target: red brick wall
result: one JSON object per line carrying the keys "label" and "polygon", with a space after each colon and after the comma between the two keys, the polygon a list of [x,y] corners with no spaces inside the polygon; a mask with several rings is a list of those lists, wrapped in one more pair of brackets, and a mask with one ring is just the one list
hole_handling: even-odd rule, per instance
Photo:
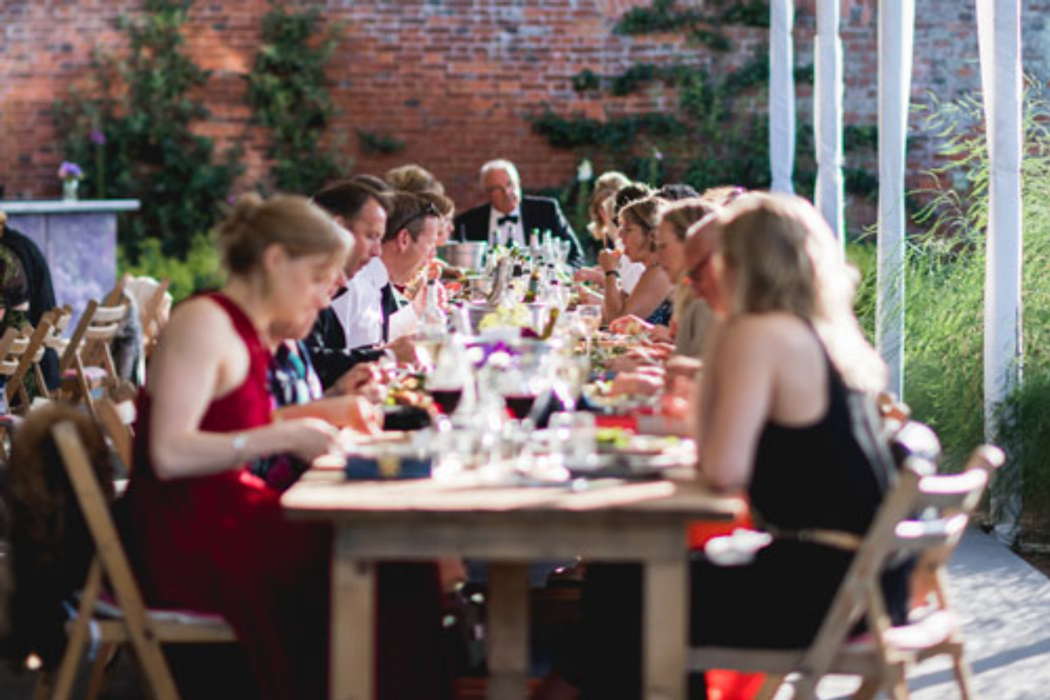
{"label": "red brick wall", "polygon": [[[341,111],[331,133],[355,161],[354,171],[378,172],[410,160],[422,163],[444,180],[461,208],[476,203],[475,172],[482,161],[499,155],[518,162],[526,187],[556,186],[572,176],[575,155],[551,148],[531,131],[527,118],[549,106],[560,113],[579,112],[594,117],[671,108],[676,98],[657,86],[625,98],[581,96],[573,91],[570,78],[584,68],[612,76],[639,62],[693,62],[710,65],[711,55],[675,35],[619,36],[610,33],[615,21],[628,8],[649,0],[328,0],[325,17],[346,23],[345,38],[329,66],[333,94]],[[4,0],[0,5],[0,177],[8,199],[57,197],[60,186],[53,172],[61,158],[47,111],[51,103],[87,77],[92,47],[120,51],[124,39],[111,25],[118,12],[135,12],[139,4],[131,0]],[[199,126],[201,133],[245,145],[248,171],[237,187],[246,189],[264,173],[265,130],[249,125],[242,75],[249,70],[258,43],[260,18],[267,8],[265,0],[197,0],[185,35],[194,60],[215,72],[203,95],[213,117]],[[923,0],[918,7],[913,95],[920,98],[930,89],[947,98],[977,87],[975,22],[971,3],[954,0]],[[847,123],[874,124],[876,116],[875,0],[842,0]],[[1048,0],[1026,0],[1026,57],[1043,69],[1046,59],[1043,19]],[[766,40],[765,29],[730,27],[735,52],[713,67],[727,69],[744,63]],[[812,63],[813,0],[798,0],[795,37],[798,64]],[[404,151],[390,156],[361,154],[355,128],[388,134],[406,142]],[[929,165],[929,155],[918,147],[910,164],[916,169]],[[809,86],[799,86],[803,114],[808,113]]]}

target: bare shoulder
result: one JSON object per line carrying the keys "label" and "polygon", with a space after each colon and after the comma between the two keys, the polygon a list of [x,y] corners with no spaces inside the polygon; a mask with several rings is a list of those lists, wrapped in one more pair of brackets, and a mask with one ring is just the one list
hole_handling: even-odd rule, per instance
{"label": "bare shoulder", "polygon": [[224,343],[235,333],[228,314],[215,302],[205,297],[198,297],[183,302],[175,308],[164,330],[164,340],[181,344],[190,344],[202,348],[210,347]]}
{"label": "bare shoulder", "polygon": [[808,351],[816,346],[815,336],[805,322],[795,315],[782,312],[770,312],[740,315],[727,322],[721,333],[723,344],[735,353],[747,348],[749,353],[765,354],[777,356],[796,351]]}

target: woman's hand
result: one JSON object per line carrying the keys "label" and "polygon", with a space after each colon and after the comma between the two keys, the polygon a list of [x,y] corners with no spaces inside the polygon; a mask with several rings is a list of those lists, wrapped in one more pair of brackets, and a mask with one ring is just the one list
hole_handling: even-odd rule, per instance
{"label": "woman's hand", "polygon": [[343,449],[339,441],[339,430],[329,422],[316,417],[302,417],[274,424],[274,428],[282,432],[281,439],[286,444],[288,450],[305,461],[310,462],[319,457],[326,454],[341,454]]}
{"label": "woman's hand", "polygon": [[603,272],[612,272],[618,268],[622,252],[617,250],[601,250],[598,256],[598,263]]}
{"label": "woman's hand", "polygon": [[663,389],[663,377],[641,372],[622,372],[613,379],[610,390],[613,395],[623,394],[638,395],[654,395]]}
{"label": "woman's hand", "polygon": [[635,315],[628,315],[617,318],[610,322],[609,326],[609,330],[614,333],[629,335],[638,335],[650,332],[654,327],[654,325]]}
{"label": "woman's hand", "polygon": [[604,300],[603,295],[598,294],[579,284],[576,289],[576,293],[579,298],[581,303],[586,304],[602,304]]}
{"label": "woman's hand", "polygon": [[358,395],[374,402],[381,400],[383,391],[381,380],[382,374],[375,363],[362,363],[355,366],[337,380],[333,387],[334,393],[338,395]]}
{"label": "woman's hand", "polygon": [[601,269],[593,268],[579,268],[574,274],[574,281],[579,282],[590,282],[596,284],[602,284],[604,275]]}

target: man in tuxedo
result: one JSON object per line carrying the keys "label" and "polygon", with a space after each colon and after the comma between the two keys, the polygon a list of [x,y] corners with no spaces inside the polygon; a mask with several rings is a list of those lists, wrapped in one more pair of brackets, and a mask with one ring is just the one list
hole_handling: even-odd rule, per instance
{"label": "man in tuxedo", "polygon": [[528,246],[530,233],[535,229],[541,231],[550,230],[556,239],[566,240],[570,243],[569,263],[576,268],[583,264],[583,253],[577,238],[555,199],[522,195],[519,174],[514,164],[507,160],[497,159],[483,164],[480,173],[480,184],[488,199],[488,203],[469,210],[456,217],[454,224],[454,235],[461,241],[487,241],[491,243],[508,244],[513,241],[522,246]]}
{"label": "man in tuxedo", "polygon": [[[391,317],[406,307],[407,301],[400,290],[413,281],[427,262],[433,258],[441,224],[441,215],[431,201],[422,196],[406,192],[396,192],[391,199],[391,207],[379,258],[382,264],[384,274],[375,280],[380,286],[383,337],[388,340],[390,333]],[[404,309],[404,313],[412,314],[411,309]]]}
{"label": "man in tuxedo", "polygon": [[355,244],[344,268],[345,285],[333,291],[333,303],[321,311],[305,342],[315,369],[325,390],[334,385],[338,379],[357,363],[374,361],[386,355],[401,361],[412,362],[416,357],[416,352],[409,339],[386,346],[381,335],[382,320],[378,291],[373,295],[374,282],[370,269],[376,264],[382,267],[379,257],[391,203],[389,194],[380,190],[369,180],[359,176],[329,186],[314,196],[314,201],[331,215],[352,234]]}

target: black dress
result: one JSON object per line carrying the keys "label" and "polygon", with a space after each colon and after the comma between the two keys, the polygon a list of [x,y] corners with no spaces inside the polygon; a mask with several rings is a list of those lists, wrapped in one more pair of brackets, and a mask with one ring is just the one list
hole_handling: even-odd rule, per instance
{"label": "black dress", "polygon": [[[884,495],[881,465],[874,465],[853,434],[846,384],[825,354],[828,376],[828,410],[822,418],[807,427],[789,427],[768,421],[759,436],[748,494],[754,513],[781,530],[812,528],[849,531],[864,536]],[[811,643],[850,564],[853,553],[818,544],[779,539],[759,552],[752,564],[736,567],[718,567],[701,558],[691,564],[691,644],[799,649]],[[583,606],[585,656],[578,670],[583,677],[571,678],[582,683],[586,697],[638,697],[640,691],[641,625],[641,570],[637,565],[600,565],[588,567]],[[898,624],[906,617],[908,565],[883,575],[883,588],[891,615]]]}

